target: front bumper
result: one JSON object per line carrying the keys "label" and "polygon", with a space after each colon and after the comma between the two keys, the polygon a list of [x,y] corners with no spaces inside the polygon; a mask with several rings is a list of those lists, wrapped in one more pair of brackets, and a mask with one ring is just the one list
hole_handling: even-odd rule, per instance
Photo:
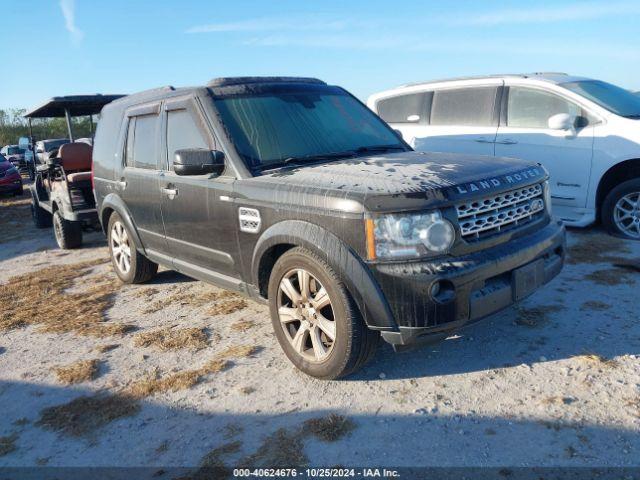
{"label": "front bumper", "polygon": [[[536,232],[494,247],[462,256],[431,261],[396,264],[380,264],[372,266],[372,270],[386,298],[397,324],[398,329],[381,331],[383,339],[395,346],[399,346],[436,341],[449,335],[455,330],[466,324],[476,321],[505,308],[528,295],[555,277],[562,269],[565,253],[565,230],[561,222],[553,222]],[[433,287],[437,282],[441,291],[436,296]]]}

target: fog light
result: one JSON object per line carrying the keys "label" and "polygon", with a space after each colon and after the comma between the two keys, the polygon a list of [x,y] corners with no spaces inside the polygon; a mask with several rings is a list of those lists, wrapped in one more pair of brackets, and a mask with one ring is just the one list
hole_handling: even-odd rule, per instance
{"label": "fog light", "polygon": [[455,288],[452,282],[445,280],[440,280],[434,282],[431,286],[429,291],[431,298],[437,302],[442,304],[450,302],[455,298]]}

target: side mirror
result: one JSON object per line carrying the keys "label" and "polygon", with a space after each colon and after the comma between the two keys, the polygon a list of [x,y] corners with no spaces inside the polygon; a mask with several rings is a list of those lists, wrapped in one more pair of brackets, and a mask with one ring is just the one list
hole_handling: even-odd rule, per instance
{"label": "side mirror", "polygon": [[218,150],[196,149],[182,149],[176,151],[173,165],[176,175],[197,175],[212,174],[220,175],[223,171],[225,166],[224,161],[224,153]]}
{"label": "side mirror", "polygon": [[575,119],[570,115],[566,113],[560,113],[550,117],[548,120],[548,128],[555,130],[574,130]]}

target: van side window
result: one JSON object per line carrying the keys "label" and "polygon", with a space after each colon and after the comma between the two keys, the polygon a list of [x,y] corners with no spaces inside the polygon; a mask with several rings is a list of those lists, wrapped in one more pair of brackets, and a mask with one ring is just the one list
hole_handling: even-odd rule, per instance
{"label": "van side window", "polygon": [[388,123],[408,123],[429,124],[429,113],[433,92],[419,92],[410,94],[381,99],[376,105],[376,109],[380,117]]}
{"label": "van side window", "polygon": [[167,142],[167,149],[169,166],[169,170],[173,170],[173,163],[176,150],[190,148],[195,148],[208,149],[209,145],[202,133],[191,113],[184,108],[179,110],[172,110],[168,112],[167,121],[167,130],[166,134]]}
{"label": "van side window", "polygon": [[534,128],[547,129],[549,118],[557,114],[566,113],[574,117],[582,117],[582,111],[581,107],[557,95],[550,93],[534,89],[517,87],[509,87],[509,94],[507,112],[507,126],[512,127]]}
{"label": "van side window", "polygon": [[433,98],[430,123],[434,125],[453,126],[497,126],[499,120],[495,114],[496,105],[497,87],[479,87],[475,88],[465,88],[435,91]]}
{"label": "van side window", "polygon": [[132,167],[134,166],[133,157],[134,133],[135,125],[135,117],[130,117],[127,132],[126,142],[125,159],[125,166]]}
{"label": "van side window", "polygon": [[156,149],[157,139],[157,128],[159,115],[145,115],[135,117],[134,137],[133,146],[133,161],[136,168],[150,169],[154,170],[158,168],[158,157]]}

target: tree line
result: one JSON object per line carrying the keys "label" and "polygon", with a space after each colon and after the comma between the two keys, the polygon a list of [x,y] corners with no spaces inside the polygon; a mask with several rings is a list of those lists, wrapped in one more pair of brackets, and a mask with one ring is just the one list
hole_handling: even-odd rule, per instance
{"label": "tree line", "polygon": [[[18,144],[19,137],[29,137],[29,133],[28,120],[23,116],[27,109],[0,109],[0,147],[9,144]],[[67,127],[65,118],[49,118],[45,119],[32,119],[32,124],[34,139],[35,141],[53,138],[66,138],[68,135]],[[72,118],[74,138],[91,137],[91,126],[90,117],[76,117]],[[94,116],[94,131],[97,116]]]}

